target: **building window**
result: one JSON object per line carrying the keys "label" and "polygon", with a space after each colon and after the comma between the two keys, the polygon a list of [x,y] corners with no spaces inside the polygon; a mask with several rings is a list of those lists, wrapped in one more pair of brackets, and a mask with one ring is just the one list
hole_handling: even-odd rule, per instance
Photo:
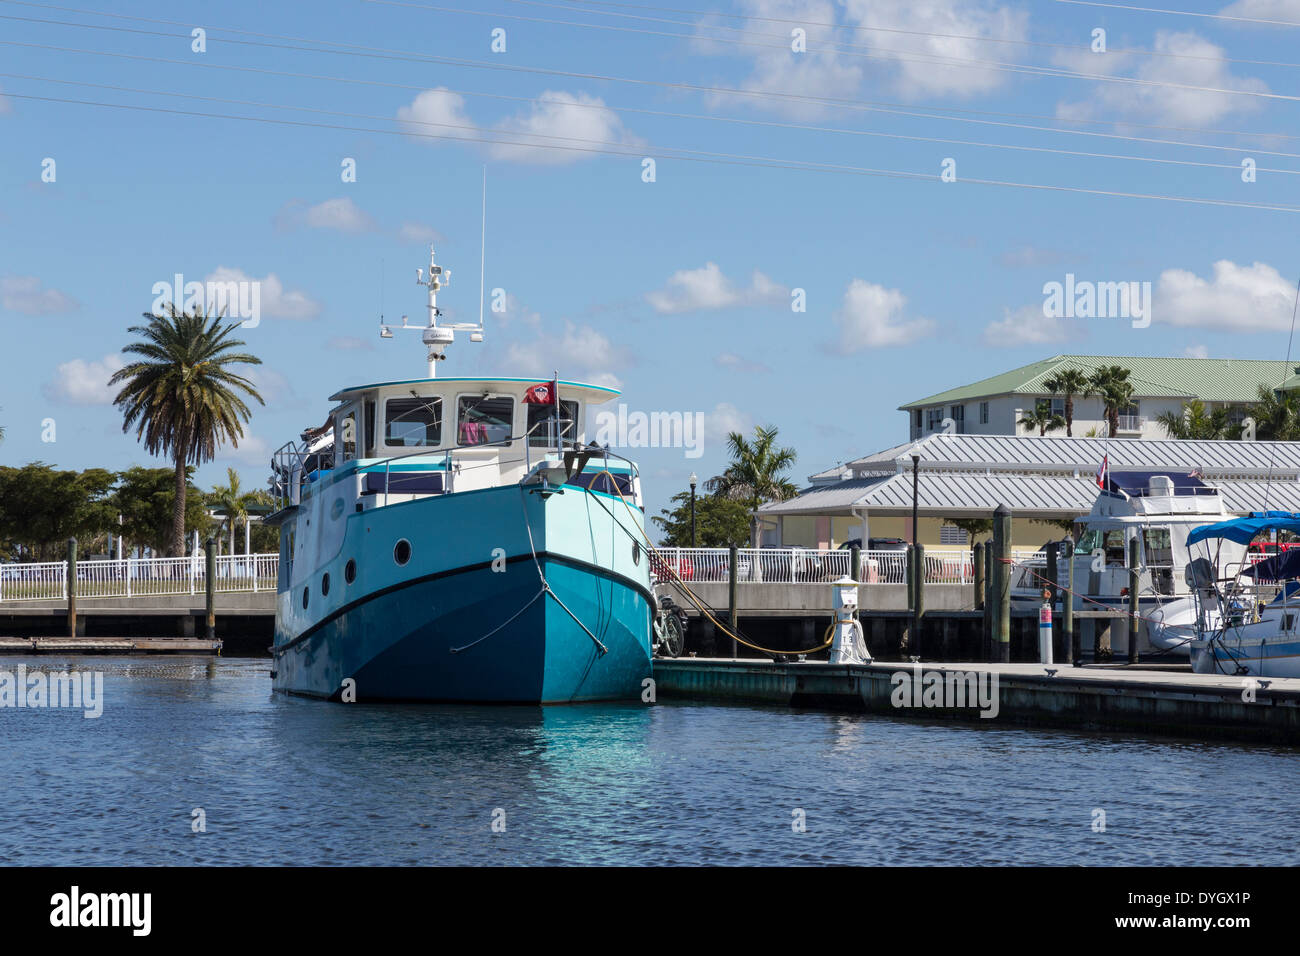
{"label": "building window", "polygon": [[439,397],[425,398],[414,397],[390,399],[385,404],[385,443],[391,446],[414,447],[437,446],[441,442],[442,401]]}
{"label": "building window", "polygon": [[1050,404],[1051,414],[1060,416],[1063,418],[1065,414],[1065,402],[1064,398],[1050,398]]}
{"label": "building window", "polygon": [[979,403],[979,422],[982,426],[988,424],[989,420],[989,403],[987,401]]}
{"label": "building window", "polygon": [[952,419],[959,425],[964,422],[964,405],[953,405],[950,410]]}
{"label": "building window", "polygon": [[940,530],[940,545],[966,545],[968,542],[968,535],[966,531],[953,525],[947,524],[943,524]]}
{"label": "building window", "polygon": [[915,409],[912,414],[913,427],[919,431],[922,426],[922,411],[919,409]]}
{"label": "building window", "polygon": [[940,429],[942,425],[943,415],[943,407],[926,409],[926,431],[936,431]]}

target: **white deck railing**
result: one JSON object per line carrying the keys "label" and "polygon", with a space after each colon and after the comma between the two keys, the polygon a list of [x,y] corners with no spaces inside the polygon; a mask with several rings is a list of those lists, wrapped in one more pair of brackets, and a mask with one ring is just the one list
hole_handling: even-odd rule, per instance
{"label": "white deck railing", "polygon": [[[205,556],[201,555],[179,558],[138,558],[78,560],[77,565],[77,598],[120,597],[159,595],[203,594],[206,586]],[[0,602],[67,598],[67,561],[0,565]],[[275,591],[278,571],[278,554],[236,555],[218,556],[215,560],[214,590],[218,592]]]}
{"label": "white deck railing", "polygon": [[[851,552],[846,549],[824,550],[793,548],[737,549],[737,584],[771,583],[824,584],[849,575],[851,571]],[[658,578],[667,578],[667,569],[674,571],[686,583],[725,583],[729,581],[729,550],[720,548],[660,548],[658,558],[652,558],[651,568]],[[935,549],[925,551],[925,579],[927,583],[969,584],[974,580],[971,551],[964,549]],[[860,553],[862,582],[866,584],[903,584],[907,582],[907,552],[903,550],[865,550]]]}

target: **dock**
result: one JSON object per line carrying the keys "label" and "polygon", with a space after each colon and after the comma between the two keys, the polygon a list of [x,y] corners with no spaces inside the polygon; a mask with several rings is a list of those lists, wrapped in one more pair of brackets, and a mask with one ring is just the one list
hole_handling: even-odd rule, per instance
{"label": "dock", "polygon": [[0,637],[0,654],[137,654],[197,654],[210,655],[220,653],[223,644],[221,640],[188,637],[91,637],[41,636],[37,637]]}
{"label": "dock", "polygon": [[[798,708],[866,712],[902,719],[959,719],[994,725],[1014,724],[1080,730],[1130,731],[1202,739],[1238,740],[1300,746],[1300,679],[1251,679],[1222,675],[1202,675],[1176,670],[1034,664],[873,662],[862,666],[812,661],[780,663],[758,659],[681,658],[654,662],[655,692],[660,698],[761,703]],[[959,687],[965,678],[966,687],[978,684],[993,691],[996,714],[982,718],[981,709],[947,691],[945,700],[934,706],[925,705],[915,686]]]}

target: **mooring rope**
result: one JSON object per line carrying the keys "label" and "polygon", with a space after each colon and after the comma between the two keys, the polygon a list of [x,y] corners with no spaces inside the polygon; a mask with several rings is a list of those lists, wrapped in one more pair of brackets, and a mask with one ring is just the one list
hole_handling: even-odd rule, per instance
{"label": "mooring rope", "polygon": [[[732,630],[721,624],[692,590],[683,582],[678,573],[662,556],[659,550],[650,541],[631,506],[623,495],[614,476],[606,468],[594,475],[591,484],[595,485],[595,479],[603,475],[608,477],[610,485],[633,519],[633,526],[637,528],[648,552],[652,553],[671,576],[672,581],[702,615],[712,622],[718,630],[739,643],[763,653],[781,656],[802,655],[826,649],[832,645],[833,640],[829,639],[814,647],[796,650],[776,650],[760,646],[741,637]],[[635,542],[639,543],[615,517],[606,507],[616,525]],[[604,507],[604,503],[596,496],[591,487],[583,488]]]}

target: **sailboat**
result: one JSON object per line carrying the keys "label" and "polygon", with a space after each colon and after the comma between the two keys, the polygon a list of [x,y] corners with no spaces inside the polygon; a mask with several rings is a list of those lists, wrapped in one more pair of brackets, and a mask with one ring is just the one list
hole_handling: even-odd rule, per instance
{"label": "sailboat", "polygon": [[537,704],[638,698],[651,671],[651,586],[640,475],[633,461],[584,441],[589,410],[618,396],[617,390],[596,384],[515,377],[437,377],[436,371],[460,331],[481,343],[483,323],[441,323],[436,295],[449,279],[431,249],[427,274],[419,269],[416,281],[428,288],[427,325],[380,326],[383,339],[403,329],[417,330],[427,351],[427,376],[345,386],[333,392],[328,421],[275,451],[271,483],[281,540],[273,658],[275,691],[342,701],[393,700]]}

